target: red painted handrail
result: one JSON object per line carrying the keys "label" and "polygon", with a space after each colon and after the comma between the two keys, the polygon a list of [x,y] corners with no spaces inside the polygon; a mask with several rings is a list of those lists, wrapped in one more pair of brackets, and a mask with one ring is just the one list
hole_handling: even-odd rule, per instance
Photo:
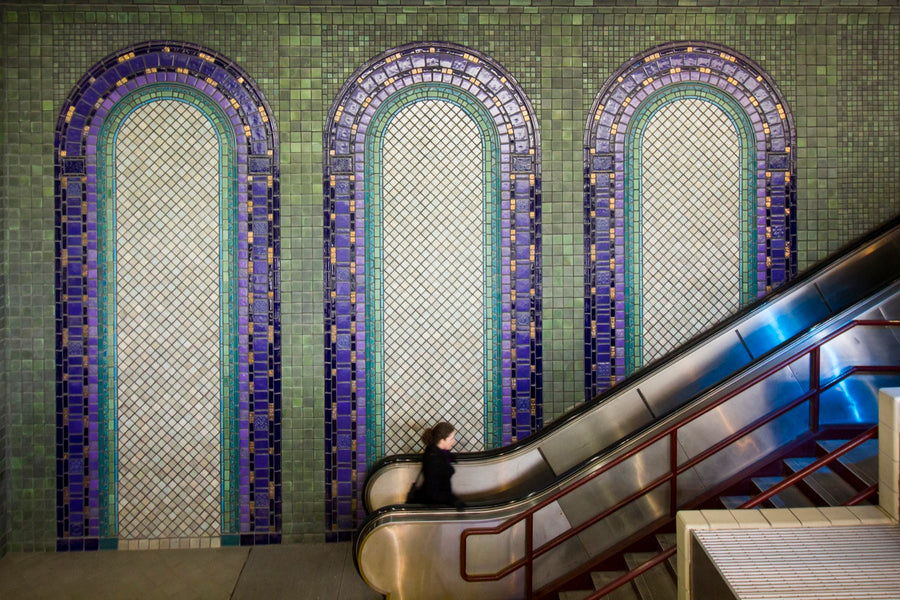
{"label": "red painted handrail", "polygon": [[[900,366],[854,366],[823,386],[818,377],[820,361],[819,348],[855,327],[900,327],[899,320],[855,320],[843,326],[822,339],[804,348],[692,414],[666,428],[593,472],[561,489],[536,505],[495,527],[465,529],[460,536],[460,574],[463,580],[473,582],[497,581],[522,567],[526,568],[525,587],[526,598],[533,598],[533,584],[532,577],[534,560],[635,500],[666,483],[670,483],[670,517],[674,517],[677,494],[677,476],[741,438],[807,401],[811,404],[810,426],[814,431],[818,431],[818,397],[822,392],[857,372],[899,372]],[[542,509],[586,484],[666,437],[670,437],[670,465],[669,472],[585,522],[558,535],[537,548],[533,546],[534,515]],[[680,429],[806,355],[810,355],[810,389],[799,398],[744,427],[678,467],[673,449],[677,447],[677,434]],[[503,532],[524,521],[526,530],[525,556],[495,573],[470,575],[467,571],[466,548],[468,538],[477,535],[495,535]],[[630,573],[623,576],[621,583],[612,582],[603,588],[607,593],[616,586],[635,578]],[[865,490],[852,500],[859,502],[876,492]],[[643,569],[641,573],[661,562],[664,558]],[[779,484],[781,490],[788,486]]]}
{"label": "red painted handrail", "polygon": [[810,474],[827,465],[868,440],[877,438],[878,426],[876,425],[839,447],[778,483],[751,499],[740,505],[737,509],[748,509],[753,508],[764,502],[785,489],[797,483]]}
{"label": "red painted handrail", "polygon": [[677,550],[677,546],[673,546],[648,560],[637,567],[614,580],[594,592],[583,600],[597,600],[609,594],[623,585],[635,579],[639,576],[676,554]]}
{"label": "red painted handrail", "polygon": [[[795,473],[777,485],[770,488],[744,503],[737,509],[749,509],[757,506],[777,493],[799,482],[809,474],[827,465],[869,439],[877,438],[878,427],[875,426],[827,454],[807,467]],[[588,596],[583,600],[598,600],[631,581],[677,553],[677,546],[673,546],[648,560],[634,569],[611,581]],[[855,505],[876,493],[878,488],[876,484],[867,488],[845,502],[846,507]]]}

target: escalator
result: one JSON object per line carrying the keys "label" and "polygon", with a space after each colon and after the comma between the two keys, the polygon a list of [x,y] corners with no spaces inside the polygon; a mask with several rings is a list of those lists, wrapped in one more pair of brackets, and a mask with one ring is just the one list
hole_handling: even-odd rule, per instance
{"label": "escalator", "polygon": [[900,319],[900,219],[895,219],[856,244],[600,396],[559,419],[534,436],[505,449],[460,457],[453,483],[455,491],[472,507],[462,512],[399,505],[419,470],[416,457],[393,457],[376,466],[367,482],[365,501],[371,513],[360,528],[355,550],[360,574],[371,586],[390,597],[521,598],[549,589],[569,572],[592,562],[710,494],[755,463],[821,428],[877,423],[877,388],[900,384],[900,328],[890,321]]}

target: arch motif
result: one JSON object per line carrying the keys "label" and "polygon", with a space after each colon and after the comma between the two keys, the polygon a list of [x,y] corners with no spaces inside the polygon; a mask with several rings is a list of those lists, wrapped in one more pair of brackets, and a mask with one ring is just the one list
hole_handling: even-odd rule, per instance
{"label": "arch motif", "polygon": [[105,275],[114,263],[111,246],[114,188],[112,177],[113,138],[119,125],[136,106],[161,99],[190,103],[209,119],[220,140],[220,185],[222,236],[222,324],[225,365],[223,376],[223,468],[222,545],[279,542],[281,529],[280,428],[280,294],[278,281],[280,249],[278,139],[270,107],[251,78],[227,58],[199,46],[170,42],[147,42],[127,48],[98,62],[78,83],[65,102],[58,121],[55,146],[56,190],[57,436],[58,550],[87,550],[116,547],[115,499],[115,416],[110,397],[115,383],[112,350],[108,342],[112,321],[109,303],[114,300]]}
{"label": "arch motif", "polygon": [[[411,104],[427,100],[439,100],[451,103],[460,108],[475,122],[481,134],[483,147],[484,219],[491,227],[486,227],[485,244],[488,256],[486,272],[486,290],[497,290],[500,276],[499,237],[500,221],[499,200],[501,196],[499,188],[500,143],[491,116],[477,99],[462,89],[442,84],[422,83],[408,86],[392,94],[375,112],[369,124],[365,152],[371,157],[380,157],[382,152],[382,138],[394,117]],[[367,161],[365,179],[371,201],[366,204],[366,267],[368,296],[366,326],[367,370],[366,393],[367,415],[380,415],[383,411],[383,402],[378,402],[381,379],[380,367],[383,343],[380,308],[382,304],[380,268],[382,259],[381,210],[381,160]],[[495,325],[500,319],[498,298],[486,298],[485,321],[489,324],[485,329],[485,354],[491,358],[485,370],[489,373],[484,410],[487,416],[485,447],[495,447],[503,444],[502,395],[500,368],[501,329]],[[369,464],[384,455],[383,418],[373,418],[366,422],[367,455]]]}
{"label": "arch motif", "polygon": [[585,392],[590,399],[626,376],[626,305],[626,262],[635,258],[629,251],[628,212],[636,198],[631,186],[640,139],[633,128],[659,104],[686,94],[698,95],[722,108],[734,122],[740,138],[750,144],[743,162],[742,180],[747,186],[741,196],[747,200],[741,220],[750,228],[743,234],[742,271],[748,275],[742,290],[742,298],[749,300],[754,292],[760,296],[779,286],[796,274],[796,177],[794,127],[787,105],[776,85],[760,67],[726,47],[701,42],[678,42],[656,47],[632,59],[607,81],[593,103],[586,126],[584,144],[585,300]]}
{"label": "arch motif", "polygon": [[344,84],[329,113],[324,136],[324,192],[325,226],[324,271],[325,315],[326,517],[331,530],[339,540],[349,535],[362,512],[357,500],[375,439],[369,441],[369,423],[378,420],[379,398],[371,398],[366,383],[371,376],[366,352],[372,350],[367,314],[372,301],[366,284],[368,259],[374,251],[367,236],[375,225],[368,221],[372,204],[380,201],[371,174],[374,131],[389,111],[394,114],[419,91],[422,99],[433,97],[458,104],[480,125],[494,130],[484,138],[493,145],[492,181],[485,187],[499,218],[496,228],[495,307],[500,322],[496,332],[498,386],[497,445],[507,444],[527,436],[541,426],[541,328],[540,149],[533,108],[513,77],[489,58],[470,49],[447,43],[415,43],[389,50],[364,65]]}

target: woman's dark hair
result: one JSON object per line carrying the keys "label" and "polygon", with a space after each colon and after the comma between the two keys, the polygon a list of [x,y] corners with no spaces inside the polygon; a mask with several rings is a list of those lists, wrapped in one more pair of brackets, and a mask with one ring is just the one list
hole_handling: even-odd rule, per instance
{"label": "woman's dark hair", "polygon": [[429,446],[437,443],[446,438],[456,430],[453,425],[447,422],[440,422],[431,428],[426,430],[422,436],[422,440],[426,446]]}

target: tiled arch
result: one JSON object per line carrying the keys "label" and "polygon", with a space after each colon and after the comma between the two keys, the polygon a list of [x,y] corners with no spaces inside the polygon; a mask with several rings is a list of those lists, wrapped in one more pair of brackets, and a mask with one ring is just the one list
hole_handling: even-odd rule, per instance
{"label": "tiled arch", "polygon": [[130,108],[144,102],[163,99],[187,102],[203,113],[218,132],[222,165],[219,188],[223,239],[222,255],[229,281],[223,288],[222,306],[227,324],[222,333],[230,364],[223,401],[223,544],[278,542],[281,534],[281,382],[279,260],[280,248],[278,137],[271,109],[253,80],[228,58],[196,45],[168,41],[139,43],[105,58],[85,73],[64,103],[58,121],[55,140],[56,196],[57,546],[60,550],[86,550],[116,546],[114,493],[115,461],[111,437],[115,435],[115,416],[109,405],[109,370],[104,362],[107,349],[106,269],[110,261],[108,212],[113,199],[111,136]]}
{"label": "tiled arch", "polygon": [[752,265],[746,270],[754,285],[746,286],[761,295],[781,285],[796,273],[796,178],[794,124],[787,105],[775,83],[758,65],[726,47],[704,42],[673,42],[652,49],[633,58],[609,78],[595,99],[587,120],[584,143],[585,301],[585,391],[588,399],[626,377],[626,310],[627,302],[626,262],[635,258],[629,255],[627,207],[636,200],[626,180],[633,167],[636,138],[632,128],[647,112],[647,105],[685,94],[705,98],[730,113],[740,136],[749,144],[741,178],[747,182],[745,219],[751,229],[743,236],[756,242],[743,250],[744,259]]}
{"label": "tiled arch", "polygon": [[367,247],[367,234],[374,225],[366,222],[368,202],[379,202],[372,194],[376,187],[367,177],[372,162],[380,159],[368,153],[378,110],[393,103],[398,111],[405,102],[394,102],[395,94],[415,90],[471,108],[468,114],[493,131],[484,138],[496,139],[496,159],[490,184],[486,187],[493,196],[486,204],[498,207],[500,225],[496,241],[500,265],[496,285],[498,315],[499,429],[497,445],[507,444],[527,436],[541,426],[541,330],[540,141],[532,105],[513,77],[487,56],[456,44],[423,42],[394,48],[365,63],[343,86],[329,113],[324,136],[324,274],[325,312],[326,518],[333,537],[346,537],[353,529],[363,507],[357,500],[366,475],[369,421],[377,417],[368,411],[378,409],[378,398],[367,398],[367,349],[372,333],[367,328],[367,259],[373,250]]}

